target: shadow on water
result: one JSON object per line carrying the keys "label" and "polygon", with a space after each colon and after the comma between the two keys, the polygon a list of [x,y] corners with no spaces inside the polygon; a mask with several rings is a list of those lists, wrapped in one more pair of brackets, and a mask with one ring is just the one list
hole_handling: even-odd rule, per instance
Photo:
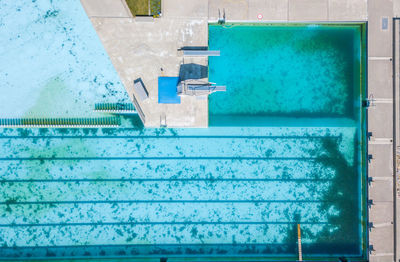
{"label": "shadow on water", "polygon": [[208,67],[203,65],[192,63],[188,63],[190,64],[183,64],[180,66],[179,75],[181,81],[183,81],[189,79],[198,79],[207,78],[208,76]]}
{"label": "shadow on water", "polygon": [[144,127],[143,123],[140,118],[138,114],[133,114],[135,115],[121,115],[121,117],[122,121],[126,121],[128,126],[135,130],[142,131],[143,131]]}
{"label": "shadow on water", "polygon": [[[322,138],[322,151],[326,152],[315,161],[318,162],[328,169],[333,169],[336,174],[329,186],[322,195],[322,201],[319,210],[320,214],[326,214],[328,222],[329,223],[316,233],[311,231],[307,226],[302,226],[302,238],[308,240],[303,242],[303,252],[304,256],[311,255],[325,254],[336,255],[345,255],[360,256],[362,251],[361,248],[361,238],[360,225],[361,221],[359,196],[359,172],[356,162],[352,165],[349,164],[344,155],[340,152],[338,140],[331,137]],[[298,253],[297,246],[292,244],[297,242],[297,225],[293,224],[288,226],[286,242],[288,245],[287,253]],[[355,150],[354,159],[357,159],[358,151]],[[300,217],[296,216],[295,221],[301,221]]]}
{"label": "shadow on water", "polygon": [[[327,228],[320,232],[316,239],[318,244],[318,242],[331,244],[330,252],[346,254],[360,254],[361,240],[360,224],[361,222],[359,202],[360,195],[359,186],[360,182],[357,161],[354,161],[354,165],[350,165],[339,149],[339,144],[335,142],[332,138],[328,137],[322,141],[322,146],[328,157],[317,160],[322,164],[335,170],[336,175],[332,183],[323,196],[324,201],[321,207],[321,211],[327,212],[333,205],[338,212],[337,214],[328,216],[328,222],[337,226],[332,232]],[[354,160],[358,159],[358,150],[355,143]]]}

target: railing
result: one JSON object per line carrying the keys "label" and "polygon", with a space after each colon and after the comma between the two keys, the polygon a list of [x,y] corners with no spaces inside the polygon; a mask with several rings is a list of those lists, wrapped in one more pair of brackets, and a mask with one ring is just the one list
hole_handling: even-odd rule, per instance
{"label": "railing", "polygon": [[131,103],[98,103],[96,104],[95,105],[95,111],[101,112],[120,113],[137,113],[137,112],[133,104]]}
{"label": "railing", "polygon": [[144,126],[145,122],[145,116],[139,104],[134,95],[132,96],[133,98],[133,102],[135,106],[136,110],[137,111],[140,118]]}
{"label": "railing", "polygon": [[121,122],[120,117],[105,117],[103,118],[22,118],[4,119],[0,119],[0,127],[9,127],[13,128],[26,127],[69,127],[73,128],[80,127],[116,127],[120,126]]}

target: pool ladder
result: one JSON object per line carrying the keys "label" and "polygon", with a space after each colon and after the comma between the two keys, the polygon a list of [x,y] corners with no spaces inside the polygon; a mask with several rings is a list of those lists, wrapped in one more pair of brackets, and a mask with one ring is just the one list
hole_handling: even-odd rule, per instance
{"label": "pool ladder", "polygon": [[219,8],[218,10],[218,24],[222,24],[221,25],[225,24],[226,19],[225,10],[224,8],[223,10],[223,14],[221,18],[221,13]]}

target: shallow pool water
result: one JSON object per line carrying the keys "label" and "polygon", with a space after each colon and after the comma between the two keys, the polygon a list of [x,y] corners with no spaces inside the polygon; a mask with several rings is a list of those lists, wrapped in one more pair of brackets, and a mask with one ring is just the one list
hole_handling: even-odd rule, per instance
{"label": "shallow pool water", "polygon": [[81,117],[100,116],[94,112],[95,103],[110,102],[130,102],[124,88],[83,8],[79,0],[66,0],[60,1],[40,0],[26,1],[2,0],[0,4],[0,92],[4,95],[0,95],[0,118],[55,117]]}
{"label": "shallow pool water", "polygon": [[301,223],[304,254],[330,256],[342,254],[360,256],[361,249],[360,182],[354,144],[357,129],[351,126],[315,127],[282,127],[255,128],[227,127],[198,130],[178,129],[164,130],[107,129],[75,130],[10,130],[3,130],[0,137],[0,234],[0,255],[8,257],[28,256],[41,257],[52,256],[69,257],[84,256],[86,251],[92,256],[168,255],[173,256],[256,256],[261,257],[286,256],[293,257],[296,253],[296,225]]}

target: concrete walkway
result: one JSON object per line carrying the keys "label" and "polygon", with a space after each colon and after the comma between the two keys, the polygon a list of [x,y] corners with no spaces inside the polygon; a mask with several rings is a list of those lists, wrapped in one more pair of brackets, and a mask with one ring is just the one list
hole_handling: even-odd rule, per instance
{"label": "concrete walkway", "polygon": [[218,20],[218,8],[221,12],[225,11],[227,21],[241,20],[250,21],[363,21],[367,20],[367,0],[234,0],[209,0],[209,18],[212,22]]}
{"label": "concrete walkway", "polygon": [[132,16],[127,5],[126,4],[125,0],[82,0],[81,2],[89,18],[99,17],[120,18],[132,18]]}
{"label": "concrete walkway", "polygon": [[[208,127],[208,100],[194,97],[183,97],[180,104],[158,104],[158,76],[178,76],[182,70],[182,64],[194,64],[205,67],[208,63],[206,58],[184,58],[177,50],[186,46],[208,46],[208,26],[207,17],[208,5],[207,1],[188,0],[184,1],[172,0],[162,1],[163,16],[151,22],[140,22],[131,16],[122,0],[81,0],[84,7],[127,91],[132,100],[136,94],[132,87],[135,79],[141,78],[149,94],[149,99],[139,103],[145,117],[145,127],[159,127],[161,123],[165,124],[169,127]],[[194,75],[198,78],[208,79],[206,74]]]}
{"label": "concrete walkway", "polygon": [[396,189],[396,182],[394,170],[395,167],[393,150],[395,135],[393,130],[394,116],[393,77],[393,36],[392,19],[394,15],[394,3],[390,0],[368,0],[368,97],[372,99],[372,105],[368,110],[368,130],[373,133],[369,145],[369,153],[373,158],[369,165],[369,175],[374,181],[370,183],[369,190],[369,199],[374,200],[369,210],[369,221],[373,223],[369,233],[369,245],[371,245],[370,256],[370,261],[398,261],[397,249],[396,215],[395,208],[397,197],[394,190]]}

